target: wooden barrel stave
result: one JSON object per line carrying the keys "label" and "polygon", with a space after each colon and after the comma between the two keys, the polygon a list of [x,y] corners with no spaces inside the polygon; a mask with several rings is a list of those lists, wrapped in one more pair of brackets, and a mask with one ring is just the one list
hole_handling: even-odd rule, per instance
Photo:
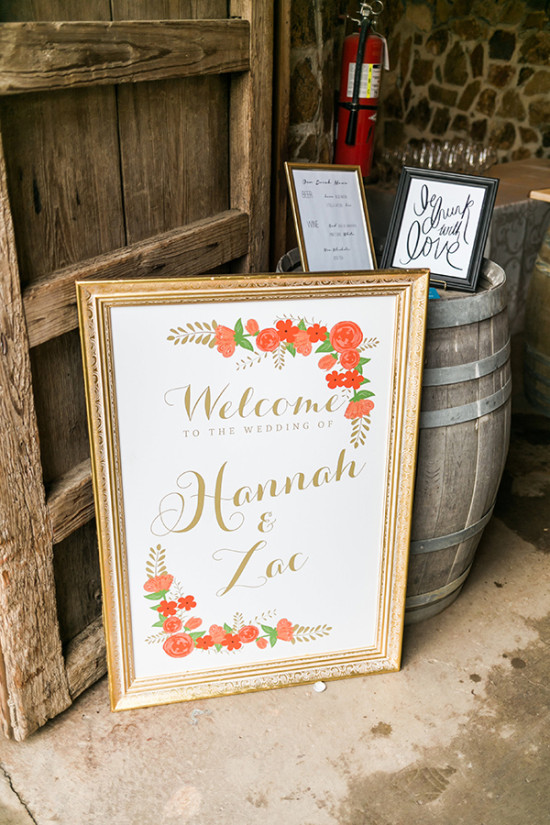
{"label": "wooden barrel stave", "polygon": [[510,432],[511,382],[510,349],[507,313],[503,295],[504,275],[500,269],[500,283],[493,292],[477,293],[471,306],[465,298],[449,299],[446,307],[439,302],[435,313],[447,317],[431,319],[429,308],[424,377],[422,395],[417,470],[411,530],[411,550],[407,591],[406,624],[420,621],[445,609],[458,595],[467,577],[485,526],[491,516],[507,453]]}

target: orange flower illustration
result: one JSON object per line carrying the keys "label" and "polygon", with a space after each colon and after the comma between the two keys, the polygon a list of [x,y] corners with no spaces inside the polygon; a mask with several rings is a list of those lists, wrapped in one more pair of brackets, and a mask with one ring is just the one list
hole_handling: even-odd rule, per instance
{"label": "orange flower illustration", "polygon": [[170,656],[174,658],[181,658],[190,654],[194,648],[194,641],[187,633],[178,633],[168,637],[163,644],[164,651]]}
{"label": "orange flower illustration", "polygon": [[156,593],[160,591],[168,591],[173,583],[173,576],[167,574],[149,578],[147,582],[143,586],[146,591],[152,593]]}
{"label": "orange flower illustration", "polygon": [[362,343],[363,335],[361,328],[354,321],[343,321],[335,324],[330,333],[330,342],[335,350],[340,353],[350,349],[355,349]]}
{"label": "orange flower illustration", "polygon": [[351,401],[348,406],[344,414],[345,418],[352,420],[366,416],[368,416],[374,407],[374,402],[370,398],[357,401]]}
{"label": "orange flower illustration", "polygon": [[293,637],[294,627],[288,619],[284,618],[278,621],[276,626],[277,634],[277,638],[286,641],[291,641]]}

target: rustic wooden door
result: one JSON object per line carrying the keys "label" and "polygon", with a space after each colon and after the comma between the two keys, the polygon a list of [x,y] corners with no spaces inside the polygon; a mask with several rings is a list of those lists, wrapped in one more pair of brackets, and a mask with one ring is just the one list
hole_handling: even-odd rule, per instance
{"label": "rustic wooden door", "polygon": [[106,671],[101,616],[101,594],[74,283],[79,277],[182,276],[217,271],[265,271],[268,267],[273,4],[268,0],[56,0],[3,0],[0,10],[0,709],[4,733],[19,740],[70,705],[73,699]]}

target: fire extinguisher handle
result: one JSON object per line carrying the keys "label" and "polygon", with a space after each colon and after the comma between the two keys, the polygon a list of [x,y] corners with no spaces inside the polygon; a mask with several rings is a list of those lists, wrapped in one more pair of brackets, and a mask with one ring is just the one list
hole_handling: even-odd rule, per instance
{"label": "fire extinguisher handle", "polygon": [[371,20],[367,17],[363,17],[361,23],[355,69],[353,89],[351,102],[348,106],[350,111],[345,141],[346,145],[355,145],[359,106],[361,77],[365,49],[369,31],[372,25]]}

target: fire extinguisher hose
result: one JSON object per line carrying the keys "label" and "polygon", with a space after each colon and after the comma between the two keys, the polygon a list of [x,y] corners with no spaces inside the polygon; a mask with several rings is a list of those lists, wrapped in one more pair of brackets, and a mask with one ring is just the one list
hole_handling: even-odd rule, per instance
{"label": "fire extinguisher hose", "polygon": [[359,104],[361,77],[365,49],[368,36],[372,23],[368,17],[363,17],[361,22],[355,70],[352,98],[351,102],[341,104],[350,110],[350,113],[345,140],[345,143],[350,146],[355,145],[358,113],[360,109],[375,108]]}

